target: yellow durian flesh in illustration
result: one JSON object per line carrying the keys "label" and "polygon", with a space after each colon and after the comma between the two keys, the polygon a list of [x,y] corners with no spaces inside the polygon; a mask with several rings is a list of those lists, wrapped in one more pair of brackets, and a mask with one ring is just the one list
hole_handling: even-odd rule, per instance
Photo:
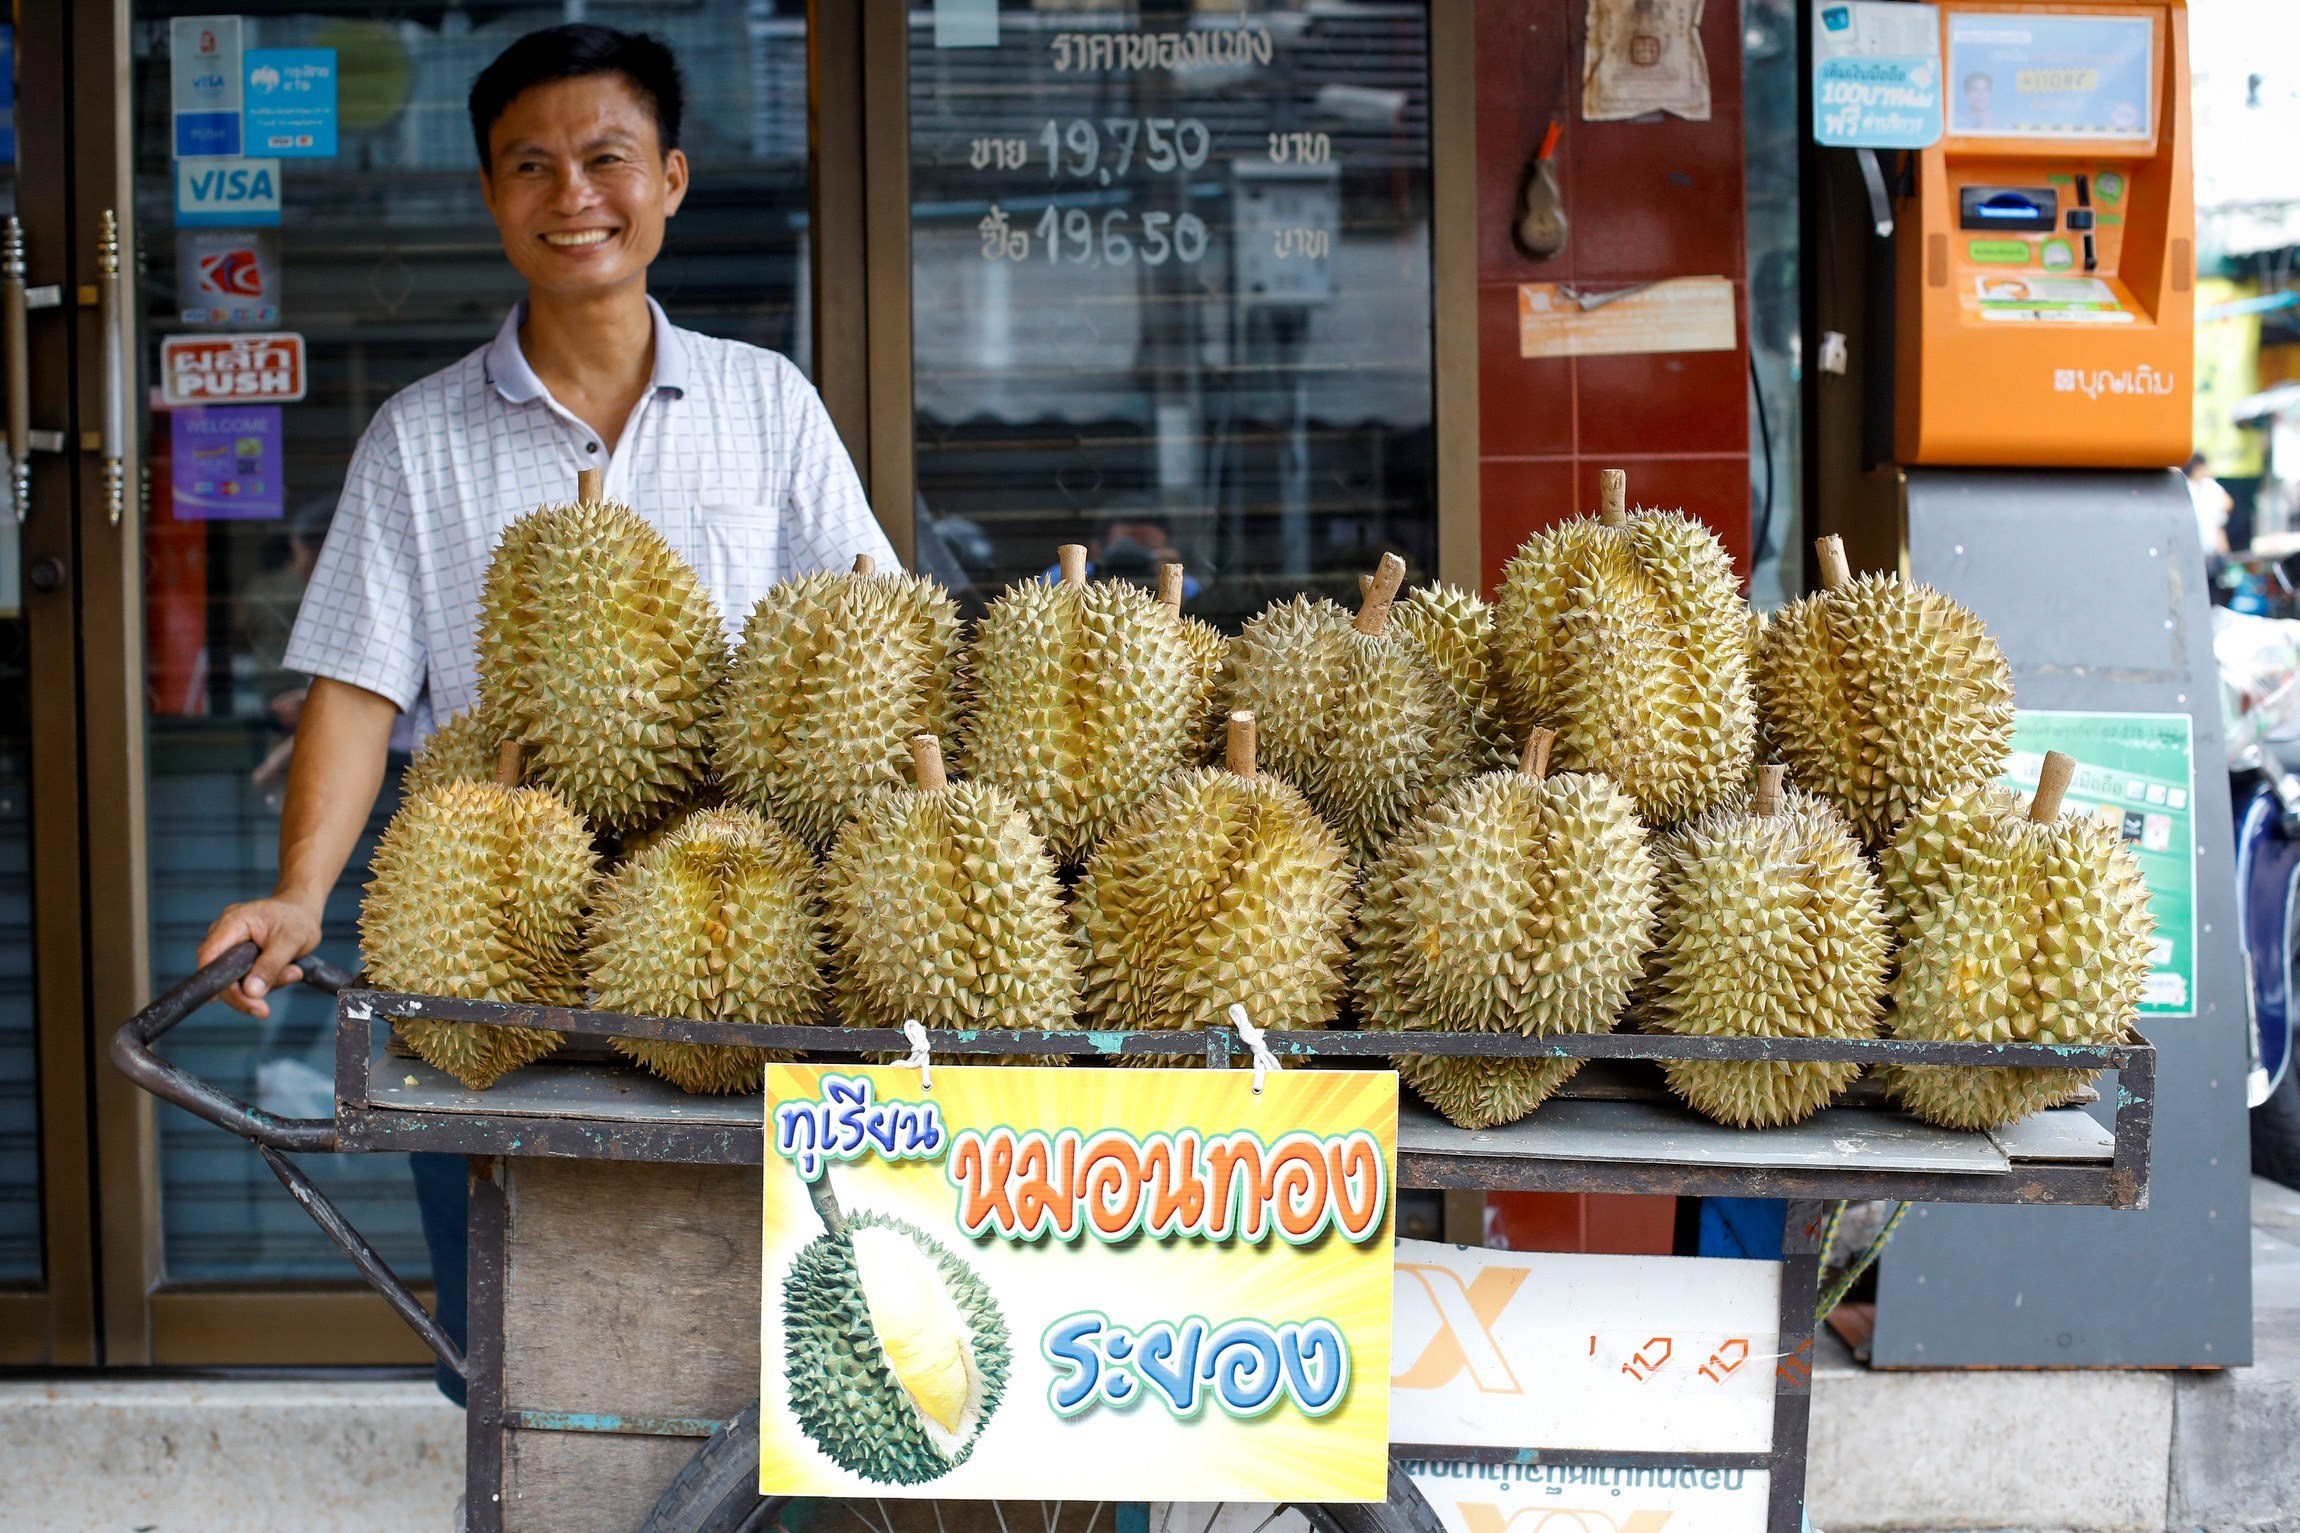
{"label": "yellow durian flesh in illustration", "polygon": [[1719,804],[1740,781],[1753,746],[1755,712],[1748,680],[1749,620],[1729,558],[1710,530],[1679,512],[1625,511],[1625,477],[1610,469],[1601,476],[1601,513],[1561,524],[1530,539],[1507,564],[1495,605],[1495,669],[1504,720],[1517,739],[1537,725],[1558,730],[1557,761],[1566,770],[1603,772],[1628,792],[1646,819],[1659,825],[1683,822]]}
{"label": "yellow durian flesh in illustration", "polygon": [[1828,535],[1817,542],[1824,590],[1783,607],[1767,623],[1756,648],[1755,685],[1766,736],[1800,786],[1835,801],[1866,845],[1880,848],[1913,807],[1948,793],[1981,787],[2000,771],[2015,722],[2010,669],[1999,647],[1973,612],[1929,587],[1890,576],[1850,575],[1840,538]]}
{"label": "yellow durian flesh in illustration", "polygon": [[[1593,774],[1546,775],[1552,732],[1536,729],[1519,767],[1460,783],[1389,845],[1367,876],[1353,980],[1360,1023],[1366,1029],[1441,1029],[1531,1035],[1608,1031],[1623,1011],[1649,946],[1656,899],[1654,864],[1633,804],[1609,780]],[[1393,1061],[1404,1080],[1449,1121],[1468,1129],[1498,1126],[1530,1113],[1579,1069],[1578,1060],[1398,1055]]]}
{"label": "yellow durian flesh in illustration", "polygon": [[[1253,716],[1235,712],[1227,723],[1226,765],[1179,773],[1099,846],[1078,883],[1074,905],[1085,966],[1085,1011],[1091,1026],[1112,1029],[1202,1029],[1219,1021],[1232,1003],[1244,1004],[1256,1026],[1283,1029],[1322,1028],[1336,1017],[1342,992],[1353,897],[1347,849],[1292,785],[1258,770]],[[1192,1064],[1201,1056],[1121,1056],[1125,1062]]]}
{"label": "yellow durian flesh in illustration", "polygon": [[[1758,790],[1745,808],[1731,801],[1690,824],[1655,839],[1661,876],[1660,943],[1650,961],[1638,1008],[1647,1022],[1667,1032],[1710,1037],[1856,1038],[1873,1035],[1885,991],[1889,930],[1876,880],[1844,821],[1826,801],[1784,788],[1785,768],[1764,767]],[[1815,1062],[1671,1061],[1663,1065],[1669,1087],[1699,1112],[1733,1127],[1769,1127],[1800,1121],[1821,1109],[1858,1074],[1859,1065]]]}
{"label": "yellow durian flesh in illustration", "polygon": [[913,1018],[931,1028],[1058,1028],[1072,1025],[1080,981],[1053,862],[1045,844],[1006,792],[988,783],[946,780],[938,742],[923,734],[912,742],[919,787],[874,794],[842,831],[822,869],[826,924],[832,948],[834,993],[842,1020],[852,1026],[893,1027]]}
{"label": "yellow durian flesh in illustration", "polygon": [[1417,649],[1391,630],[1392,609],[1406,567],[1393,553],[1385,557],[1355,619],[1331,600],[1304,598],[1273,604],[1248,622],[1230,648],[1228,706],[1255,715],[1262,765],[1296,785],[1323,819],[1335,828],[1360,862],[1374,857],[1384,843],[1447,788],[1478,769],[1482,754],[1473,720],[1453,687]]}
{"label": "yellow durian flesh in illustration", "polygon": [[969,650],[970,720],[961,759],[966,777],[1007,793],[1062,864],[1075,864],[1175,770],[1192,763],[1199,748],[1198,722],[1206,707],[1204,668],[1177,621],[1150,593],[1126,581],[1086,582],[1083,546],[1065,545],[1060,552],[1062,579],[1019,581],[992,602],[978,624]]}
{"label": "yellow durian flesh in illustration", "polygon": [[[359,920],[366,974],[378,989],[476,1000],[568,1006],[580,1005],[583,920],[595,877],[590,830],[555,793],[458,780],[421,791],[403,803],[378,843]],[[550,1052],[561,1039],[556,1031],[425,1020],[408,1014],[391,1018],[395,1030],[422,1059],[477,1090],[509,1072]]]}
{"label": "yellow durian flesh in illustration", "polygon": [[919,1423],[935,1451],[953,1459],[978,1428],[986,1409],[986,1381],[974,1355],[973,1325],[956,1300],[937,1260],[900,1230],[877,1224],[853,1228],[851,1241],[856,1271],[866,1310],[888,1370],[915,1407]]}
{"label": "yellow durian flesh in illustration", "polygon": [[[1885,891],[1902,942],[1890,1021],[1894,1037],[1927,1041],[2105,1044],[2123,1041],[2135,1017],[2150,966],[2154,925],[2141,873],[2114,827],[2089,816],[2058,812],[2075,763],[2061,753],[2047,753],[2036,796],[2024,816],[2016,796],[1994,785],[1954,792],[1921,806],[1905,820],[1882,858]],[[1886,1088],[1906,1109],[1938,1125],[1962,1129],[1997,1128],[2065,1100],[2094,1077],[2082,1070],[1910,1065],[1881,1071]]]}
{"label": "yellow durian flesh in illustration", "polygon": [[561,793],[570,806],[605,830],[642,830],[691,795],[706,773],[726,653],[726,634],[715,605],[693,571],[653,526],[628,506],[601,500],[588,470],[577,503],[540,508],[511,523],[499,543],[483,583],[477,649],[481,689],[509,738],[523,745],[528,777]]}
{"label": "yellow durian flesh in illustration", "polygon": [[922,732],[943,736],[952,729],[960,643],[957,605],[936,581],[902,572],[876,573],[870,556],[862,555],[850,573],[810,575],[779,583],[753,608],[728,669],[722,710],[714,725],[718,770],[734,799],[770,816],[818,852],[828,847],[839,828],[871,791],[907,785],[908,738]]}
{"label": "yellow durian flesh in illustration", "polygon": [[[642,1016],[803,1026],[822,1021],[821,945],[812,858],[799,841],[745,808],[695,810],[621,868],[602,886],[591,925],[590,981],[598,1008]],[[746,1092],[758,1089],[767,1063],[791,1054],[741,1046],[614,1037],[611,1047],[688,1092]]]}

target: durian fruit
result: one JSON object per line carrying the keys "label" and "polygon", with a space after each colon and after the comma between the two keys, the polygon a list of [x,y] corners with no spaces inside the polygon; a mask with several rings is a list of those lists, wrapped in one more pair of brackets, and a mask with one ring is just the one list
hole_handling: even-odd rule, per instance
{"label": "durian fruit", "polygon": [[531,511],[507,527],[483,584],[478,639],[480,686],[509,736],[525,748],[529,775],[602,827],[625,831],[644,828],[690,794],[706,771],[727,645],[720,614],[695,574],[654,527],[627,506],[599,500],[593,471],[586,471],[578,502]]}
{"label": "durian fruit", "polygon": [[401,778],[402,799],[449,781],[498,782],[498,767],[504,736],[500,725],[483,704],[456,713],[433,731],[413,755]]}
{"label": "durian fruit", "polygon": [[993,1293],[960,1257],[916,1225],[871,1211],[842,1215],[828,1192],[828,1170],[813,1189],[827,1231],[799,1250],[783,1283],[784,1369],[792,1413],[809,1439],[840,1468],[890,1486],[933,1481],[965,1461],[1003,1398],[1012,1364],[1009,1332]]}
{"label": "durian fruit", "polygon": [[1754,680],[1766,737],[1800,786],[1835,801],[1866,845],[1880,847],[1915,806],[1947,793],[1979,787],[1996,776],[2010,742],[2015,717],[2010,669],[1999,647],[1973,612],[1931,588],[1888,576],[1851,576],[1839,537],[1818,539],[1823,590],[1784,607],[1767,622],[1755,653]]}
{"label": "durian fruit", "polygon": [[1228,704],[1256,716],[1263,765],[1297,785],[1361,862],[1376,855],[1384,843],[1453,784],[1477,770],[1482,754],[1472,718],[1452,686],[1415,646],[1392,630],[1391,614],[1405,564],[1386,554],[1355,619],[1329,599],[1300,597],[1270,606],[1245,624],[1230,650]]}
{"label": "durian fruit", "polygon": [[[589,962],[594,1003],[602,1009],[644,1016],[800,1026],[822,1021],[825,994],[813,859],[804,844],[747,809],[723,808],[689,812],[669,834],[620,868],[601,888],[591,923]],[[681,1088],[693,1092],[748,1092],[759,1088],[767,1062],[792,1055],[755,1048],[617,1037],[610,1046]]]}
{"label": "durian fruit", "polygon": [[[1348,850],[1291,784],[1256,771],[1254,719],[1242,711],[1229,716],[1226,766],[1178,773],[1098,847],[1077,885],[1074,908],[1085,962],[1085,1010],[1090,1026],[1112,1029],[1203,1029],[1239,1002],[1263,1028],[1311,1029],[1333,1021],[1342,995],[1353,894]],[[1123,1062],[1183,1064],[1200,1062],[1195,1056],[1120,1056]]]}
{"label": "durian fruit", "polygon": [[993,602],[978,623],[969,655],[972,718],[962,753],[965,774],[1008,793],[1062,863],[1077,864],[1101,837],[1136,809],[1170,772],[1191,764],[1197,753],[1197,722],[1206,706],[1204,669],[1179,623],[1146,591],[1126,581],[1086,582],[1083,546],[1065,545],[1060,551],[1062,579],[1054,583],[1033,579],[1015,584]]}
{"label": "durian fruit", "polygon": [[[1746,809],[1730,802],[1656,840],[1662,887],[1661,934],[1640,998],[1641,1015],[1659,1029],[1685,1036],[1855,1038],[1873,1034],[1885,991],[1889,931],[1875,877],[1840,816],[1825,800],[1784,788],[1785,767],[1764,767],[1759,788]],[[1821,1109],[1858,1074],[1859,1065],[1816,1062],[1672,1061],[1663,1066],[1670,1088],[1702,1114],[1734,1127],[1769,1127],[1800,1121]]]}
{"label": "durian fruit", "polygon": [[913,1019],[931,1028],[1058,1029],[1072,1025],[1080,977],[1066,925],[1054,863],[1042,840],[1006,792],[990,783],[946,780],[938,742],[922,734],[912,741],[918,788],[883,791],[866,802],[841,833],[822,869],[827,930],[832,944],[834,996],[847,1026],[894,1027]]}
{"label": "durian fruit", "polygon": [[951,731],[960,645],[957,607],[938,582],[899,571],[878,575],[869,555],[861,555],[851,573],[811,575],[778,583],[753,608],[729,668],[715,734],[718,770],[734,799],[772,817],[819,853],[870,792],[906,784],[907,741],[913,734]]}
{"label": "durian fruit", "polygon": [[[2119,1043],[2135,1017],[2151,962],[2153,924],[2143,877],[2115,828],[2089,816],[2059,814],[2074,762],[2058,752],[2047,754],[2038,789],[2025,817],[2014,794],[1993,786],[1957,791],[1921,806],[1904,821],[1881,860],[1886,893],[1902,942],[1889,1025],[1894,1036],[1910,1040],[2090,1044]],[[2092,1079],[2094,1071],[1911,1065],[1881,1071],[1887,1090],[1908,1110],[1940,1126],[1972,1130],[1999,1127],[2064,1100]]]}
{"label": "durian fruit", "polygon": [[1222,754],[1227,715],[1221,704],[1229,640],[1218,628],[1181,612],[1185,589],[1185,566],[1169,561],[1159,567],[1157,599],[1180,626],[1182,636],[1196,664],[1202,683],[1205,705],[1202,717],[1207,743],[1206,754],[1210,759]]}
{"label": "durian fruit", "polygon": [[[359,921],[366,972],[376,988],[465,999],[564,1006],[580,1005],[583,920],[596,877],[590,830],[555,792],[458,780],[427,789],[404,801],[378,843]],[[398,1017],[392,1025],[419,1057],[477,1090],[551,1051],[561,1040],[556,1031]]]}
{"label": "durian fruit", "polygon": [[[1545,775],[1553,732],[1536,728],[1518,769],[1477,776],[1456,786],[1386,848],[1367,876],[1352,984],[1361,1025],[1369,1029],[1436,1029],[1541,1036],[1608,1031],[1622,1013],[1650,945],[1656,899],[1655,866],[1633,804],[1609,779],[1593,774]],[[1489,1128],[1527,1115],[1579,1069],[1579,1060],[1399,1055],[1392,1060],[1404,1080],[1449,1121],[1467,1128]]]}
{"label": "durian fruit", "polygon": [[1567,770],[1602,772],[1615,780],[1654,824],[1685,822],[1723,801],[1740,778],[1753,746],[1754,710],[1748,679],[1749,620],[1729,558],[1709,529],[1679,512],[1625,511],[1625,475],[1612,469],[1601,475],[1601,513],[1561,524],[1530,539],[1507,564],[1495,607],[1495,665],[1504,720],[1516,738],[1538,725],[1558,730],[1558,763]]}
{"label": "durian fruit", "polygon": [[1491,665],[1493,609],[1474,594],[1444,582],[1415,588],[1393,609],[1390,621],[1399,639],[1422,656],[1451,689],[1478,743],[1480,771],[1508,766],[1511,755],[1507,734],[1495,705]]}

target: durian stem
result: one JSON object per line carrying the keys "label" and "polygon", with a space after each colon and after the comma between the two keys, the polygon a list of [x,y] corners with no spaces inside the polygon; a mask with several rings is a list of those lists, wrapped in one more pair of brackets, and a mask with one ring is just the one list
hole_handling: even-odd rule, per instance
{"label": "durian stem", "polygon": [[578,471],[577,501],[581,504],[590,505],[599,503],[603,498],[604,471],[599,469],[583,469]]}
{"label": "durian stem", "polygon": [[1358,632],[1370,636],[1380,635],[1384,631],[1390,610],[1405,575],[1405,562],[1395,553],[1385,553],[1367,591],[1354,625]]}
{"label": "durian stem", "polygon": [[1358,576],[1358,586],[1362,602],[1371,590],[1374,582],[1374,576],[1369,573],[1363,573]]}
{"label": "durian stem", "polygon": [[868,577],[875,574],[875,558],[867,552],[857,554],[853,560],[852,574]]}
{"label": "durian stem", "polygon": [[826,1165],[814,1181],[807,1184],[809,1198],[832,1240],[844,1240],[848,1233],[848,1226],[843,1211],[837,1201]]}
{"label": "durian stem", "polygon": [[2030,808],[2029,818],[2032,822],[2045,823],[2057,818],[2061,810],[2063,797],[2073,777],[2076,763],[2068,755],[2055,751],[2046,753],[2040,772],[2038,786]]}
{"label": "durian stem", "polygon": [[939,791],[947,786],[947,775],[939,743],[936,737],[929,733],[921,733],[909,739],[918,787],[926,792]]}
{"label": "durian stem", "polygon": [[1609,526],[1618,526],[1626,520],[1626,471],[1617,469],[1601,470],[1599,477],[1601,522]]}
{"label": "durian stem", "polygon": [[508,789],[515,789],[520,785],[523,774],[523,751],[521,743],[515,740],[504,740],[498,746],[495,780],[498,786]]}
{"label": "durian stem", "polygon": [[1521,757],[1520,770],[1524,775],[1537,781],[1545,778],[1550,755],[1557,731],[1537,726],[1530,732]]}
{"label": "durian stem", "polygon": [[1165,562],[1159,566],[1157,600],[1172,613],[1179,616],[1184,596],[1184,566],[1177,562]]}
{"label": "durian stem", "polygon": [[1820,576],[1824,589],[1833,591],[1850,584],[1852,577],[1841,537],[1831,534],[1818,538],[1815,544]]}
{"label": "durian stem", "polygon": [[1751,806],[1757,816],[1769,817],[1779,813],[1783,803],[1787,768],[1783,765],[1774,764],[1762,767],[1759,776],[1759,784]]}
{"label": "durian stem", "polygon": [[1225,765],[1229,772],[1242,778],[1253,779],[1257,776],[1255,716],[1249,710],[1230,713],[1227,720]]}
{"label": "durian stem", "polygon": [[1083,545],[1066,544],[1058,546],[1058,559],[1062,584],[1081,588],[1086,582],[1086,566],[1087,550]]}

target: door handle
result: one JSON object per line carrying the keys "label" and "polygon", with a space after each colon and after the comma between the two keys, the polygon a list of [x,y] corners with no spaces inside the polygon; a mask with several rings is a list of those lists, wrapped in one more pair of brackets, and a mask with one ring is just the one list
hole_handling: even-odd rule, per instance
{"label": "door handle", "polygon": [[30,481],[30,424],[27,277],[22,224],[16,216],[9,216],[0,232],[0,347],[4,347],[6,402],[6,446],[15,519],[20,526],[27,516]]}
{"label": "door handle", "polygon": [[101,213],[98,254],[98,307],[103,355],[100,442],[107,512],[111,527],[120,526],[124,505],[124,461],[126,456],[128,363],[120,270],[120,240],[116,213],[108,208]]}

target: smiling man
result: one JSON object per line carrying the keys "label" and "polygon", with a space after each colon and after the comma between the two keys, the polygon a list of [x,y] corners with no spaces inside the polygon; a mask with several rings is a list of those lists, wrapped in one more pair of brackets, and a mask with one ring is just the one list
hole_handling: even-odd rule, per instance
{"label": "smiling man", "polygon": [[[647,294],[647,272],[689,187],[689,163],[678,145],[684,95],[674,56],[654,38],[583,24],[533,32],[514,43],[476,79],[468,99],[484,201],[527,291],[490,344],[388,400],[360,440],[283,663],[314,678],[298,721],[273,895],[225,909],[201,946],[202,964],[248,939],[262,949],[252,972],[225,997],[240,1010],[266,1017],[269,990],[302,977],[297,962],[320,942],[322,910],[379,793],[395,728],[414,738],[476,700],[475,640],[481,579],[504,526],[536,505],[571,499],[579,470],[603,469],[607,496],[634,505],[697,568],[733,630],[776,579],[850,566],[857,553],[896,563],[816,392],[780,354],[675,328]],[[444,1309],[459,1309],[461,1160],[417,1170]]]}

